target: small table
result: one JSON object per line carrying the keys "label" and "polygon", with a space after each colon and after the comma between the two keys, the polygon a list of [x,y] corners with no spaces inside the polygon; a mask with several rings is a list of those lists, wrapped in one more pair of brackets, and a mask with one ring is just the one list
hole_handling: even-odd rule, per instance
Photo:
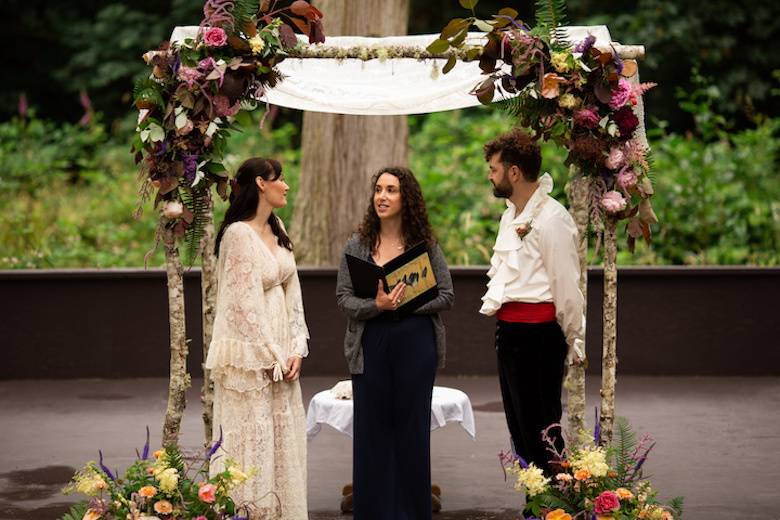
{"label": "small table", "polygon": [[[307,412],[307,437],[310,442],[321,430],[321,424],[327,424],[340,432],[353,438],[353,401],[349,399],[337,399],[330,390],[324,390],[314,395],[309,404]],[[475,440],[475,421],[470,399],[464,392],[453,388],[434,386],[431,407],[431,430],[443,427],[449,422],[458,422],[470,436]],[[352,484],[344,486],[341,508],[342,512],[349,512],[352,508]],[[432,489],[432,498],[434,511],[440,510],[441,506],[440,496],[441,492],[438,486],[434,485]]]}

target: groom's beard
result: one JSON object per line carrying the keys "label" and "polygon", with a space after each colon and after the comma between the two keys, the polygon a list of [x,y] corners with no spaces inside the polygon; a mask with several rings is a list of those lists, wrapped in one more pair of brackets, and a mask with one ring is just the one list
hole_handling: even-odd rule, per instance
{"label": "groom's beard", "polygon": [[497,185],[494,184],[494,188],[493,193],[495,197],[500,198],[509,198],[513,193],[513,188],[511,184],[504,178],[501,183]]}

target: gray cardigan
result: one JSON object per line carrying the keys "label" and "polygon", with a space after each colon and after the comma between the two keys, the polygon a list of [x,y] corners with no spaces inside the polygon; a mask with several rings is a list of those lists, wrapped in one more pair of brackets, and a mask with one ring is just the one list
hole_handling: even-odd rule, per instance
{"label": "gray cardigan", "polygon": [[[369,254],[369,249],[361,243],[357,235],[353,235],[346,244],[338,272],[336,294],[338,307],[347,317],[347,327],[344,343],[344,352],[351,374],[363,374],[362,336],[366,321],[377,316],[382,312],[376,306],[374,298],[361,298],[355,297],[346,261],[346,253],[365,260]],[[439,293],[436,298],[415,310],[413,314],[430,315],[433,323],[435,333],[438,363],[438,368],[444,368],[446,353],[445,328],[439,312],[452,308],[454,300],[454,294],[451,276],[442,252],[437,243],[429,250],[431,263],[438,285]]]}

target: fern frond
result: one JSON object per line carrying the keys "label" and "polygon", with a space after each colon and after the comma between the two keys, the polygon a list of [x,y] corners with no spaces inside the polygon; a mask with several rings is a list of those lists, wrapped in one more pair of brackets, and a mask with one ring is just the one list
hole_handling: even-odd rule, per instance
{"label": "fern frond", "polygon": [[567,8],[566,0],[536,0],[536,26],[545,28],[551,31],[568,24],[566,16]]}
{"label": "fern frond", "polygon": [[243,28],[247,23],[253,23],[256,15],[259,10],[260,4],[260,0],[234,0],[234,6],[231,13],[234,19],[234,27],[237,29]]}
{"label": "fern frond", "polygon": [[684,497],[678,496],[670,500],[669,507],[673,510],[674,514],[674,518],[680,520],[683,514],[684,501]]}
{"label": "fern frond", "polygon": [[150,102],[156,105],[161,109],[165,109],[165,102],[163,96],[163,87],[149,76],[136,81],[133,91],[133,97],[135,102],[144,101]]}
{"label": "fern frond", "polygon": [[613,466],[618,474],[618,479],[622,482],[625,480],[631,470],[634,463],[633,455],[636,451],[637,445],[636,435],[626,419],[618,416],[615,420],[615,429],[613,435],[612,450],[613,448]]}
{"label": "fern frond", "polygon": [[184,238],[185,259],[188,266],[191,268],[202,251],[201,246],[202,240],[205,233],[205,227],[209,219],[210,203],[210,192],[203,181],[199,186],[191,190],[184,189],[180,189],[180,197],[183,203],[193,213],[193,220],[187,228]]}
{"label": "fern frond", "polygon": [[82,520],[85,515],[88,508],[88,502],[81,502],[73,505],[70,509],[60,520]]}
{"label": "fern frond", "polygon": [[165,448],[166,456],[168,463],[169,467],[176,469],[179,475],[184,475],[186,470],[184,459],[178,447],[174,445],[170,445]]}

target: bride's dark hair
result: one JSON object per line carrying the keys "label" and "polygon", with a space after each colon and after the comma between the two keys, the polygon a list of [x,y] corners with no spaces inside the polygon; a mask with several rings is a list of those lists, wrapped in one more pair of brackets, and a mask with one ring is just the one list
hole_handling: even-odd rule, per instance
{"label": "bride's dark hair", "polygon": [[[230,203],[215,240],[215,255],[219,255],[220,243],[226,228],[234,222],[248,220],[255,217],[259,200],[259,189],[254,178],[259,177],[267,181],[274,181],[282,175],[282,166],[277,160],[258,157],[248,159],[241,164],[235,177],[231,182],[232,187],[229,199]],[[292,243],[283,228],[277,216],[271,211],[268,222],[280,246],[292,251]]]}

